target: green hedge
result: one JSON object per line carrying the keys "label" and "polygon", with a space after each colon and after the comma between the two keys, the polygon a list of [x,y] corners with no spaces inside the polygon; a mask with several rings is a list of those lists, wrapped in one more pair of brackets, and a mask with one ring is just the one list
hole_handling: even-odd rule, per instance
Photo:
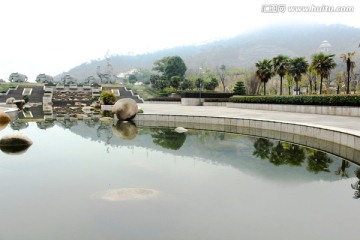
{"label": "green hedge", "polygon": [[298,96],[234,96],[230,98],[230,102],[239,103],[248,103],[269,104],[279,104],[302,105],[311,105],[334,106],[360,106],[360,95],[300,95]]}
{"label": "green hedge", "polygon": [[229,102],[229,98],[205,98],[205,102]]}
{"label": "green hedge", "polygon": [[153,98],[145,99],[145,101],[162,101],[177,102],[181,102],[181,98],[179,97],[155,97]]}
{"label": "green hedge", "polygon": [[[209,92],[201,92],[201,97],[204,98],[228,98],[234,95],[234,93],[227,93]],[[200,92],[182,92],[181,95],[182,98],[199,98],[200,94]]]}

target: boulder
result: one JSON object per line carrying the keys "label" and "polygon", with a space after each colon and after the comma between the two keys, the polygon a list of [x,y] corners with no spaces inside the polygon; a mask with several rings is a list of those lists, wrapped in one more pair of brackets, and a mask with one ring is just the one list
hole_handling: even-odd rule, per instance
{"label": "boulder", "polygon": [[0,111],[0,125],[7,125],[11,120],[11,118],[6,113],[1,110]]}
{"label": "boulder", "polygon": [[6,104],[13,104],[13,103],[15,100],[15,98],[13,97],[9,97],[11,98],[6,99]]}
{"label": "boulder", "polygon": [[19,154],[25,152],[32,144],[33,143],[30,138],[29,138],[24,134],[20,132],[13,132],[6,135],[0,139],[0,148],[3,152],[11,154]]}
{"label": "boulder", "polygon": [[112,108],[112,112],[116,115],[119,120],[129,120],[133,119],[136,115],[138,111],[138,107],[136,101],[132,99],[128,98],[124,98],[117,101]]}

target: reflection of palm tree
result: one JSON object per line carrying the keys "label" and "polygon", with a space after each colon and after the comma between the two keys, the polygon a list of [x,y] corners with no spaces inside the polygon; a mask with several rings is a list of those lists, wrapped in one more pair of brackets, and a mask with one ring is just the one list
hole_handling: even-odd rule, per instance
{"label": "reflection of palm tree", "polygon": [[337,175],[341,175],[339,176],[343,177],[349,178],[349,175],[346,169],[347,168],[351,167],[350,166],[350,163],[347,161],[343,159],[342,162],[341,166],[338,168],[339,169],[335,171],[336,176]]}
{"label": "reflection of palm tree", "polygon": [[270,159],[269,157],[270,162],[277,166],[286,164],[284,160],[284,154],[285,150],[282,143],[279,141],[277,145],[271,149]]}
{"label": "reflection of palm tree", "polygon": [[355,172],[355,174],[358,179],[358,181],[356,183],[352,184],[351,185],[352,189],[357,190],[354,193],[354,194],[353,198],[358,199],[360,198],[360,168],[358,168]]}
{"label": "reflection of palm tree", "polygon": [[305,153],[303,148],[297,145],[291,144],[287,144],[289,145],[285,148],[284,157],[286,164],[290,165],[291,166],[301,166],[303,162],[305,159]]}
{"label": "reflection of palm tree", "polygon": [[270,140],[263,138],[259,138],[255,141],[254,146],[255,150],[253,153],[254,156],[259,158],[262,159],[269,159],[271,151],[272,146],[273,148],[273,144]]}
{"label": "reflection of palm tree", "polygon": [[279,142],[278,143],[275,147],[274,146],[271,150],[270,158],[270,162],[277,166],[281,165],[300,166],[301,166],[305,158],[305,153],[303,148],[297,145]]}
{"label": "reflection of palm tree", "polygon": [[312,172],[316,174],[320,172],[330,172],[328,168],[330,164],[332,161],[325,152],[315,151],[309,156],[308,157],[308,168],[307,166],[308,171]]}

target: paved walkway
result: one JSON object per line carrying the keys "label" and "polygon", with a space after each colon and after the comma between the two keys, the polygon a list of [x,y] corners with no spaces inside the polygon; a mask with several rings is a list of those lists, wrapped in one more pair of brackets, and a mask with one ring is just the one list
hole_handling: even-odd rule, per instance
{"label": "paved walkway", "polygon": [[289,122],[297,124],[304,124],[319,127],[324,127],[332,129],[337,129],[360,136],[360,117],[352,117],[338,116],[314,114],[309,114],[288,112],[270,111],[246,109],[232,108],[213,106],[183,106],[179,104],[138,104],[144,110],[144,114],[162,114],[177,115],[200,116],[225,117],[268,120]]}

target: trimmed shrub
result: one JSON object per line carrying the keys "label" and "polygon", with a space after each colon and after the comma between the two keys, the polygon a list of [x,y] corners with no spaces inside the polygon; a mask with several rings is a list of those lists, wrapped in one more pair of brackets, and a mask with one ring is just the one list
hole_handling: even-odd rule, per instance
{"label": "trimmed shrub", "polygon": [[[229,98],[233,96],[235,94],[233,93],[226,93],[208,92],[201,92],[201,97],[204,98]],[[182,94],[181,92],[181,97],[184,98],[199,98],[200,92],[183,92]]]}
{"label": "trimmed shrub", "polygon": [[246,95],[246,90],[243,82],[242,81],[238,81],[235,86],[233,90],[234,94],[237,95]]}
{"label": "trimmed shrub", "polygon": [[311,105],[334,106],[360,106],[360,95],[303,95],[297,96],[234,96],[230,98],[230,102],[241,103],[249,103],[270,104],[279,104],[302,105]]}
{"label": "trimmed shrub", "polygon": [[231,100],[228,98],[205,98],[205,102],[228,102]]}
{"label": "trimmed shrub", "polygon": [[100,99],[103,103],[103,104],[107,105],[111,105],[115,103],[116,99],[115,95],[110,91],[106,90],[107,91],[102,91],[100,95]]}
{"label": "trimmed shrub", "polygon": [[166,101],[177,102],[181,102],[181,98],[179,97],[156,97],[152,98],[146,99],[146,101]]}

